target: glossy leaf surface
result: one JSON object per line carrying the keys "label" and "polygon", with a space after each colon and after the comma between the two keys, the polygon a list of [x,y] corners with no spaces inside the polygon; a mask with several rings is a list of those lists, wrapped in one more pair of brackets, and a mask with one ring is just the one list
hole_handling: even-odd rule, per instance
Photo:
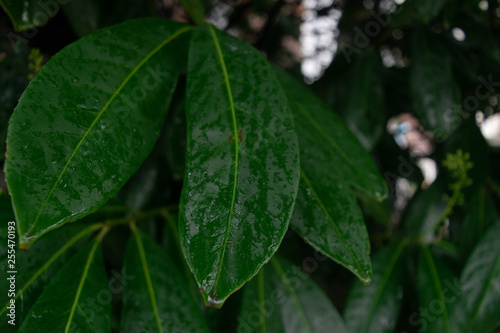
{"label": "glossy leaf surface", "polygon": [[291,226],[314,247],[353,272],[365,283],[369,283],[371,276],[370,252],[368,236],[361,212],[350,187],[351,184],[368,195],[380,199],[386,195],[386,186],[370,157],[356,138],[343,123],[320,99],[316,97],[303,86],[284,74],[279,75],[289,99],[295,118],[300,147],[301,161],[301,179]]}
{"label": "glossy leaf surface", "polygon": [[282,333],[323,333],[336,332],[340,333],[347,332],[341,317],[324,292],[296,266],[283,259],[277,259],[273,257],[269,264],[265,265],[254,279],[245,286],[242,304],[239,317],[238,333],[248,333],[252,332],[259,333],[265,332]]}
{"label": "glossy leaf surface", "polygon": [[500,304],[500,243],[498,240],[500,236],[500,222],[496,222],[479,243],[472,254],[469,258],[462,272],[460,280],[461,292],[461,300],[454,309],[452,317],[452,321],[454,325],[453,332],[471,332],[484,333],[491,332],[500,325],[500,318],[499,314]]}
{"label": "glossy leaf surface", "polygon": [[[417,287],[420,305],[420,323],[422,332],[433,332],[452,333],[451,329],[450,306],[457,301],[457,296],[460,295],[460,289],[455,287],[458,279],[447,265],[441,260],[433,255],[427,247],[421,248],[417,279],[418,283]],[[410,318],[412,322],[416,318]]]}
{"label": "glossy leaf surface", "polygon": [[258,51],[241,41],[208,25],[202,25],[193,34],[190,45],[186,103],[187,139],[186,172],[180,206],[179,232],[185,257],[201,288],[205,301],[212,306],[220,307],[226,298],[256,274],[261,266],[268,261],[278,247],[287,229],[297,191],[299,174],[298,144],[286,98],[271,67]]}
{"label": "glossy leaf surface", "polygon": [[89,213],[102,204],[120,188],[139,167],[151,150],[161,131],[167,108],[176,83],[178,73],[182,69],[184,40],[190,28],[178,23],[156,19],[145,19],[128,22],[98,31],[70,45],[54,56],[30,84],[22,96],[10,122],[7,144],[6,176],[15,209],[21,246],[27,248],[42,234],[69,221],[73,221]]}
{"label": "glossy leaf surface", "polygon": [[458,120],[457,110],[461,105],[458,87],[452,75],[452,61],[447,49],[442,46],[442,42],[435,35],[421,29],[415,32],[415,36],[412,43],[411,56],[412,63],[410,77],[410,87],[414,111],[426,130],[433,131],[436,140],[441,141],[445,139],[457,128]]}
{"label": "glossy leaf surface", "polygon": [[[16,293],[15,297],[17,326],[8,325],[6,320],[0,322],[0,332],[15,332],[18,328],[37,299],[59,269],[71,256],[74,252],[74,246],[97,230],[100,225],[76,224],[74,225],[69,225],[44,236],[27,252],[17,250],[15,258],[16,278]],[[0,315],[5,318],[9,300],[7,292],[0,295]],[[8,276],[8,265],[7,258],[2,257],[0,264],[0,273],[4,276]],[[5,290],[9,290],[9,281],[3,278],[0,282],[0,287]]]}
{"label": "glossy leaf surface", "polygon": [[349,332],[365,333],[370,332],[393,332],[396,324],[401,304],[403,288],[403,274],[401,257],[405,244],[400,243],[396,245],[391,245],[383,249],[375,255],[372,261],[373,267],[373,276],[372,283],[368,286],[363,286],[359,281],[355,281],[351,289],[344,313],[344,319]]}
{"label": "glossy leaf surface", "polygon": [[199,307],[190,294],[184,278],[177,270],[176,266],[167,256],[162,248],[152,239],[138,231],[134,226],[131,238],[127,247],[124,266],[127,274],[135,277],[128,284],[124,290],[124,299],[121,324],[123,332],[208,332],[208,327],[200,311]]}
{"label": "glossy leaf surface", "polygon": [[345,120],[349,128],[356,136],[366,149],[371,150],[375,145],[383,132],[385,116],[385,109],[383,91],[383,83],[380,79],[379,69],[381,62],[378,54],[372,48],[368,48],[355,60],[351,74],[346,97],[342,111]]}
{"label": "glossy leaf surface", "polygon": [[111,328],[111,298],[111,293],[108,289],[108,281],[106,275],[99,238],[96,238],[82,249],[58,271],[33,306],[18,331],[22,333],[27,332],[110,332]]}

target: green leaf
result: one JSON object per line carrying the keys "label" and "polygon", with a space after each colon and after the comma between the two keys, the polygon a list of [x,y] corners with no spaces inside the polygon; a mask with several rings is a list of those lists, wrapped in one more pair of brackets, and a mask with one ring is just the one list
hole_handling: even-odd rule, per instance
{"label": "green leaf", "polygon": [[383,132],[385,116],[385,108],[383,92],[383,83],[380,79],[379,67],[381,66],[381,61],[379,55],[372,48],[368,48],[354,63],[350,81],[347,90],[347,94],[342,111],[348,127],[352,131],[367,150],[372,150]]}
{"label": "green leaf", "polygon": [[[6,320],[0,321],[0,331],[5,332],[15,331],[27,314],[33,304],[54,275],[58,270],[71,256],[74,251],[74,245],[100,228],[100,224],[95,224],[89,225],[80,223],[80,224],[69,225],[44,236],[31,248],[29,252],[21,251],[16,251],[15,262],[16,271],[18,272],[16,276],[16,293],[14,298],[16,306],[16,319],[18,323],[16,327],[8,326]],[[0,315],[5,318],[10,299],[6,292],[1,294],[0,301]],[[8,266],[7,257],[0,262],[0,272],[2,276],[8,276]],[[9,288],[9,281],[5,279],[0,279],[0,289],[7,291]]]}
{"label": "green leaf", "polygon": [[303,333],[340,332],[347,332],[341,317],[324,292],[296,266],[284,260],[273,257],[270,263],[264,266],[255,278],[245,286],[241,310],[238,319],[238,333],[248,333],[252,332],[259,333],[267,332],[278,333],[286,333],[299,332]]}
{"label": "green leaf", "polygon": [[314,247],[353,272],[365,283],[369,283],[371,279],[371,271],[369,242],[361,211],[350,188],[351,185],[370,196],[381,200],[386,194],[387,188],[371,158],[358,141],[337,116],[305,87],[279,71],[280,79],[289,99],[294,114],[300,146],[301,166],[301,181],[291,226]]}
{"label": "green leaf", "polygon": [[460,248],[463,258],[467,258],[471,253],[479,241],[484,235],[491,225],[497,220],[498,216],[493,203],[483,188],[477,194],[476,192],[471,201],[466,203],[467,207],[463,222],[461,225],[459,236]]}
{"label": "green leaf", "polygon": [[411,61],[410,86],[414,111],[423,125],[425,129],[433,131],[434,137],[438,142],[443,140],[453,132],[458,127],[459,121],[457,111],[460,110],[461,105],[459,89],[453,77],[451,56],[435,34],[422,30],[416,30],[411,49]]}
{"label": "green leaf", "polygon": [[287,229],[297,191],[299,176],[298,144],[286,98],[270,66],[259,52],[247,44],[208,25],[202,25],[193,34],[190,45],[186,103],[187,139],[186,171],[180,206],[179,232],[185,257],[201,289],[206,303],[219,308],[227,297],[255,275],[263,264],[267,262],[277,249]]}
{"label": "green leaf", "polygon": [[158,156],[154,152],[148,156],[144,162],[138,170],[128,181],[113,198],[118,202],[123,202],[126,206],[138,211],[147,207],[151,207],[155,197],[157,187],[163,187],[164,183],[160,181],[160,169],[161,169]]}
{"label": "green leaf", "polygon": [[417,285],[420,304],[420,316],[421,332],[433,332],[452,333],[451,329],[450,314],[450,304],[458,300],[456,295],[460,293],[459,289],[452,288],[455,284],[452,282],[457,279],[449,267],[439,259],[433,256],[427,247],[422,247],[418,268]]}
{"label": "green leaf", "polygon": [[[332,163],[335,167],[335,175],[340,179],[353,186],[358,190],[376,199],[381,200],[387,196],[387,187],[383,179],[380,175],[373,160],[354,135],[346,126],[339,116],[333,111],[320,99],[306,87],[281,71],[277,71],[280,81],[288,97],[294,117],[299,139],[301,150],[314,157],[314,153],[320,156],[327,154],[328,160],[310,161],[304,158],[300,161],[311,164]],[[307,152],[306,149],[314,149],[318,152]],[[307,140],[301,139],[303,135],[308,136]],[[313,138],[311,132],[317,133]]]}
{"label": "green leaf", "polygon": [[375,255],[372,261],[373,267],[373,276],[372,283],[368,286],[363,286],[359,281],[355,281],[348,298],[344,314],[345,322],[349,332],[365,333],[370,332],[393,332],[396,324],[401,303],[403,288],[403,269],[400,258],[406,244],[403,242],[398,243],[400,244],[387,246]]}
{"label": "green leaf", "polygon": [[419,0],[414,3],[417,10],[421,15],[425,23],[428,24],[432,20],[436,18],[443,8],[448,0]]}
{"label": "green leaf", "polygon": [[113,25],[125,21],[140,18],[151,17],[157,15],[158,9],[154,1],[148,0],[109,0],[105,1],[95,0],[66,0],[63,10],[69,24],[75,33],[81,37],[91,33],[98,29]]}
{"label": "green leaf", "polygon": [[415,194],[406,211],[403,221],[406,236],[413,238],[421,238],[426,244],[433,239],[434,229],[436,223],[445,211],[447,206],[447,203],[444,198],[443,194],[446,190],[446,187],[443,178],[439,178],[427,189],[421,189]]}
{"label": "green leaf", "polygon": [[0,4],[11,19],[15,30],[19,31],[26,30],[39,26],[44,26],[50,18],[54,17],[58,12],[60,8],[59,2],[66,2],[68,1],[50,1],[28,0],[23,1],[15,0],[0,0]]}
{"label": "green leaf", "polygon": [[460,301],[454,309],[451,320],[454,325],[453,332],[464,332],[487,333],[491,332],[500,325],[500,317],[497,310],[500,309],[500,243],[498,240],[500,236],[500,222],[496,222],[487,232],[474,251],[468,260],[462,272],[460,280],[461,292],[461,297]]}
{"label": "green leaf", "polygon": [[205,9],[202,1],[200,0],[179,0],[180,4],[184,7],[191,17],[195,23],[199,25],[205,22]]}
{"label": "green leaf", "polygon": [[179,72],[182,68],[186,34],[191,28],[175,22],[157,19],[142,19],[128,22],[98,31],[70,45],[54,56],[30,84],[22,96],[11,118],[7,142],[6,177],[16,213],[21,247],[28,248],[41,235],[69,221],[73,221],[88,214],[101,205],[121,187],[137,170],[151,150],[161,131],[166,112]]}
{"label": "green leaf", "polygon": [[64,14],[66,15],[68,22],[73,30],[78,36],[82,37],[96,31],[100,27],[101,19],[101,15],[103,15],[103,4],[104,2],[96,0],[70,0],[63,8]]}
{"label": "green leaf", "polygon": [[122,318],[122,332],[208,332],[208,327],[198,305],[188,292],[188,288],[185,282],[185,277],[180,274],[174,264],[166,255],[164,251],[154,240],[139,232],[133,224],[132,229],[133,236],[129,242],[126,252],[124,265],[128,274],[135,276],[128,284],[124,291]]}
{"label": "green leaf", "polygon": [[108,284],[101,249],[101,240],[104,233],[102,233],[82,249],[66,264],[56,274],[35,303],[20,328],[19,333],[30,332],[111,332],[111,293],[108,289]]}

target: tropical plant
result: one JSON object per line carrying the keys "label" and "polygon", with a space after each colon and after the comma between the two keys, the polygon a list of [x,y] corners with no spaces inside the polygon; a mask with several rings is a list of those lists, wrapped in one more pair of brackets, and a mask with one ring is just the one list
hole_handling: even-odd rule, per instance
{"label": "tropical plant", "polygon": [[[285,70],[284,49],[274,45],[297,30],[282,8],[299,6],[281,1],[245,1],[235,4],[228,25],[255,46],[207,22],[204,13],[217,11],[218,3],[181,0],[188,20],[144,16],[153,11],[153,1],[136,2],[128,11],[122,8],[127,1],[0,1],[14,29],[5,38],[10,48],[1,56],[0,137],[7,137],[3,166],[8,191],[0,190],[1,332],[404,332],[494,332],[500,325],[500,223],[496,210],[499,198],[498,150],[490,136],[488,145],[479,126],[498,110],[499,46],[500,6],[495,1],[374,1],[315,4],[320,10],[342,10],[338,53],[322,78],[307,88],[295,67]],[[33,45],[26,33],[69,24],[80,38],[50,56],[43,45]],[[424,161],[437,161],[437,180],[424,179],[420,169]],[[262,13],[270,14],[261,31],[253,31],[251,20]],[[69,20],[61,23],[60,6]]]}

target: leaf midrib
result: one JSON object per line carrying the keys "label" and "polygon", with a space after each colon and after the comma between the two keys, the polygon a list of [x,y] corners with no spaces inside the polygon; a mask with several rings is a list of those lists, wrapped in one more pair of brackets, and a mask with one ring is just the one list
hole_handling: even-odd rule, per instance
{"label": "leaf midrib", "polygon": [[317,121],[308,114],[300,103],[296,103],[297,109],[310,124],[316,129],[318,133],[326,139],[326,140],[334,149],[344,161],[347,164],[353,169],[358,170],[357,168],[344,152],[336,143],[325,131],[318,123]]}
{"label": "leaf midrib", "polygon": [[96,116],[94,120],[82,137],[73,151],[54,184],[44,201],[33,223],[30,228],[24,236],[22,241],[24,241],[28,238],[27,235],[29,235],[37,224],[48,202],[73,159],[76,155],[79,149],[92,130],[124,87],[143,65],[155,54],[168,43],[183,33],[194,28],[188,26],[178,30],[159,44],[137,64],[119,86]]}
{"label": "leaf midrib", "polygon": [[131,229],[134,235],[136,241],[140,259],[144,274],[148,291],[149,296],[155,317],[155,319],[159,333],[163,333],[163,329],[160,318],[159,311],[156,299],[148,265],[145,252],[139,232],[134,223],[131,224]]}
{"label": "leaf midrib", "polygon": [[369,282],[366,277],[361,277],[361,273],[363,270],[360,263],[357,258],[352,249],[347,243],[341,231],[327,210],[325,206],[322,201],[317,194],[309,179],[304,172],[302,168],[300,168],[300,173],[306,184],[311,190],[311,192],[318,203],[321,209],[324,213],[336,232],[344,246],[351,255],[359,271],[356,275],[360,278],[366,283]]}
{"label": "leaf midrib", "polygon": [[233,139],[235,150],[234,175],[233,186],[233,191],[230,210],[222,247],[222,251],[214,284],[211,291],[211,296],[215,295],[218,285],[224,260],[225,252],[227,248],[227,241],[229,237],[230,228],[235,206],[237,188],[238,178],[239,147],[239,143],[235,107],[233,99],[231,85],[230,87],[229,77],[220,45],[214,29],[210,24],[208,27],[217,52],[218,59],[220,63],[227,91],[233,123]]}
{"label": "leaf midrib", "polygon": [[298,314],[308,333],[314,333],[308,322],[307,317],[303,308],[300,303],[299,299],[285,273],[278,260],[273,256],[270,261],[287,290],[294,304],[298,311]]}
{"label": "leaf midrib", "polygon": [[[102,240],[102,236],[98,236],[95,240],[90,251],[85,265],[83,273],[78,286],[76,295],[71,308],[69,317],[65,327],[65,333],[68,333],[72,322],[73,318],[81,293],[83,289],[84,283],[87,278],[89,269],[93,259],[98,246]],[[103,229],[102,233],[108,231],[105,229]]]}
{"label": "leaf midrib", "polygon": [[445,300],[444,301],[443,290],[441,284],[439,280],[439,276],[433,259],[431,253],[427,247],[423,247],[422,251],[423,251],[426,262],[431,274],[431,276],[435,290],[440,301],[442,302],[444,310],[443,311],[443,319],[446,328],[446,332],[452,333],[451,331],[448,313]]}
{"label": "leaf midrib", "polygon": [[394,252],[384,273],[375,295],[369,309],[368,314],[360,332],[367,332],[368,328],[373,316],[373,314],[377,305],[380,300],[383,291],[392,273],[401,253],[406,245],[405,241],[401,241],[398,246]]}
{"label": "leaf midrib", "polygon": [[471,323],[471,328],[476,323],[480,313],[482,309],[487,296],[492,286],[494,277],[495,277],[500,269],[500,256],[498,256],[496,260],[495,265],[491,271],[489,275],[489,278],[486,285],[484,286],[482,294],[477,306],[473,317]]}

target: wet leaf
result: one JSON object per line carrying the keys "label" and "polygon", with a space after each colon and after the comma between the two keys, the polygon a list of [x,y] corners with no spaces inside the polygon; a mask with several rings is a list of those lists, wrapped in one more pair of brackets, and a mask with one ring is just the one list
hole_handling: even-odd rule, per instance
{"label": "wet leaf", "polygon": [[193,34],[190,47],[186,105],[187,131],[187,163],[180,208],[179,232],[185,257],[201,288],[206,303],[219,308],[227,297],[255,275],[263,264],[267,262],[277,249],[287,229],[297,191],[299,174],[298,145],[286,98],[270,66],[258,51],[241,41],[208,25],[202,25]]}
{"label": "wet leaf", "polygon": [[[16,276],[16,293],[15,297],[17,326],[8,325],[6,320],[0,321],[0,331],[5,332],[15,332],[19,327],[34,303],[59,269],[71,256],[74,252],[74,248],[76,244],[90,235],[101,227],[97,224],[90,225],[81,223],[79,224],[69,225],[44,236],[27,252],[17,250],[15,258]],[[7,307],[10,299],[6,292],[1,294],[0,301],[0,315],[6,318]],[[0,271],[3,276],[8,276],[8,266],[7,257],[0,262]],[[5,279],[0,279],[0,288],[7,291],[9,288],[9,281]]]}
{"label": "wet leaf", "polygon": [[289,99],[295,118],[300,147],[301,165],[301,179],[291,226],[314,247],[353,272],[365,283],[369,283],[371,276],[370,252],[368,236],[360,209],[351,190],[350,184],[364,193],[379,200],[385,196],[387,191],[386,186],[371,158],[355,137],[337,116],[305,87],[280,71],[280,79]]}
{"label": "wet leaf", "polygon": [[348,87],[347,94],[342,111],[348,127],[352,131],[367,150],[372,150],[383,132],[385,116],[385,109],[383,91],[383,83],[380,77],[379,69],[381,62],[379,56],[372,48],[368,48],[354,62]]}
{"label": "wet leaf", "polygon": [[[420,316],[419,320],[422,332],[433,332],[452,333],[450,319],[450,305],[458,300],[456,296],[460,294],[460,290],[453,287],[457,284],[453,282],[458,279],[447,265],[438,258],[433,256],[427,247],[423,247],[420,254],[420,258],[418,268],[417,284],[420,307]],[[415,318],[410,317],[410,322],[414,321]]]}
{"label": "wet leaf", "polygon": [[189,292],[185,277],[180,274],[175,265],[155,241],[142,233],[133,225],[132,236],[127,247],[125,258],[125,271],[134,278],[129,282],[124,291],[124,295],[121,327],[123,332],[208,332],[208,327],[198,305],[192,297]]}
{"label": "wet leaf", "polygon": [[237,333],[248,333],[252,332],[295,333],[347,332],[341,317],[324,292],[297,267],[285,260],[273,257],[269,264],[265,265],[254,279],[245,286],[241,310],[238,318],[239,324]]}
{"label": "wet leaf", "polygon": [[400,308],[403,292],[403,272],[401,258],[405,243],[401,242],[396,245],[390,245],[383,249],[375,255],[372,261],[373,267],[373,276],[372,283],[368,286],[363,286],[359,281],[355,281],[354,285],[351,289],[344,313],[345,322],[349,332],[365,333],[370,332],[393,332],[396,324]]}
{"label": "wet leaf", "polygon": [[108,289],[108,284],[101,249],[100,237],[96,237],[93,241],[78,252],[68,263],[64,265],[52,279],[35,303],[19,329],[19,333],[28,332],[111,332],[111,293]]}
{"label": "wet leaf", "polygon": [[500,222],[496,222],[488,231],[479,243],[472,254],[469,258],[462,272],[460,280],[461,292],[461,298],[454,310],[450,320],[453,322],[452,332],[469,332],[486,333],[491,332],[500,325],[500,317],[497,310],[500,309],[500,243],[498,240],[500,236]]}
{"label": "wet leaf", "polygon": [[460,111],[461,104],[459,90],[452,73],[452,64],[450,55],[442,43],[434,34],[421,30],[415,31],[411,52],[411,60],[410,87],[414,111],[426,130],[432,130],[436,141],[440,142],[447,138],[458,126],[460,122],[457,112]]}
{"label": "wet leaf", "polygon": [[93,211],[115,193],[137,170],[151,150],[161,131],[167,108],[176,83],[178,73],[182,68],[185,37],[191,28],[175,22],[157,19],[142,19],[128,22],[101,30],[68,46],[51,59],[31,83],[22,96],[11,119],[7,141],[6,177],[16,213],[21,246],[26,249],[41,235],[69,221],[73,221]]}

